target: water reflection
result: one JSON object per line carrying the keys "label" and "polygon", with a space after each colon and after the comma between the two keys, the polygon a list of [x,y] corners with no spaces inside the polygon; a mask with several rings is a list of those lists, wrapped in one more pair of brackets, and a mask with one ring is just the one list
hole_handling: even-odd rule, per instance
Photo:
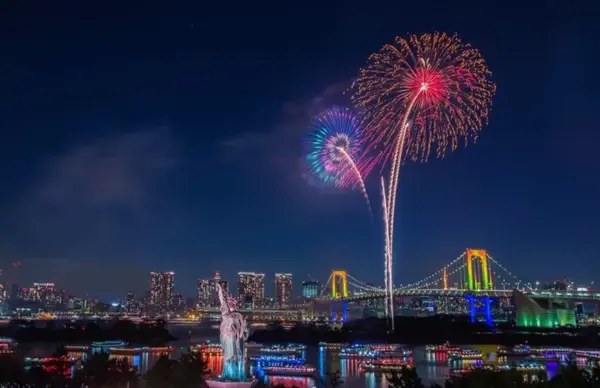
{"label": "water reflection", "polygon": [[[280,384],[285,386],[310,387],[317,386],[319,381],[326,378],[327,374],[339,371],[345,387],[387,387],[386,377],[377,373],[361,373],[361,364],[364,360],[357,358],[341,358],[338,351],[319,347],[308,347],[305,352],[297,356],[302,358],[305,364],[311,365],[319,369],[316,378],[300,377],[272,376],[258,376],[267,383]],[[433,382],[443,385],[453,369],[462,369],[483,361],[477,360],[449,360],[448,354],[444,352],[426,352],[424,347],[412,347],[412,356],[410,361],[426,386]],[[159,352],[153,352],[146,348],[136,348],[134,352],[131,348],[126,352],[122,350],[108,355],[112,358],[118,357],[126,359],[137,368],[140,374],[145,374],[153,366],[163,353]],[[22,353],[34,357],[49,356],[56,348],[56,344],[39,344],[26,346]],[[219,353],[205,355],[212,378],[222,374],[222,357]],[[499,365],[507,363],[519,362],[519,358],[499,356],[493,352],[485,351],[485,362]],[[549,378],[555,377],[564,359],[549,359],[541,362],[546,366],[546,371]],[[248,349],[248,373],[256,375],[256,369],[251,357],[260,355],[259,349]],[[187,342],[176,343],[170,357],[178,359],[182,351],[187,350]],[[69,351],[68,356],[86,361],[90,351]],[[577,366],[584,368],[588,367],[588,357],[576,357]]]}

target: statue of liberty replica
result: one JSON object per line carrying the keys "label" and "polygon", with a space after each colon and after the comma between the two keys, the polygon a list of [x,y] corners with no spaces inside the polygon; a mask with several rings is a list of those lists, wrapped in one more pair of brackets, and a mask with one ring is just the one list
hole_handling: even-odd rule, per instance
{"label": "statue of liberty replica", "polygon": [[222,320],[220,326],[220,341],[222,346],[223,360],[223,371],[221,375],[218,379],[208,381],[209,386],[216,387],[243,387],[250,386],[252,382],[248,381],[245,369],[245,362],[244,345],[249,333],[246,320],[237,310],[237,304],[235,299],[225,293],[220,284],[216,284],[220,305],[220,309]]}

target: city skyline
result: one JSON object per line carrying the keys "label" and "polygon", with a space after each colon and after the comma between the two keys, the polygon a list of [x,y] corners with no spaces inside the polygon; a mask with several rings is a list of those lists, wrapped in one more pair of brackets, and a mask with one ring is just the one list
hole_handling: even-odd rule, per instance
{"label": "city skyline", "polygon": [[[71,292],[111,299],[147,289],[147,274],[152,271],[175,271],[177,291],[193,297],[198,278],[209,278],[218,269],[234,289],[238,270],[266,273],[265,292],[273,295],[272,273],[293,273],[295,295],[310,274],[323,283],[331,269],[343,269],[375,284],[383,283],[382,228],[370,220],[361,192],[332,190],[307,176],[302,162],[302,140],[314,116],[335,105],[350,106],[344,93],[369,54],[404,32],[455,31],[483,53],[498,89],[490,119],[475,147],[461,148],[444,160],[403,166],[396,221],[395,284],[416,281],[460,254],[467,247],[482,247],[525,280],[542,280],[568,276],[588,283],[600,269],[594,242],[600,210],[596,200],[600,192],[593,179],[599,164],[594,148],[600,138],[593,101],[598,80],[590,75],[600,60],[584,21],[558,12],[547,3],[533,10],[507,3],[499,10],[491,3],[467,10],[440,2],[402,5],[390,2],[384,7],[351,1],[343,5],[344,20],[361,19],[361,24],[331,24],[341,9],[328,3],[317,12],[307,7],[288,15],[261,5],[249,10],[242,20],[232,19],[229,10],[211,4],[213,20],[203,20],[206,10],[195,6],[158,26],[149,20],[161,20],[166,11],[147,8],[144,20],[132,20],[124,6],[121,13],[95,12],[97,19],[83,24],[88,8],[53,8],[41,13],[19,4],[4,25],[9,37],[0,43],[8,59],[0,75],[0,128],[2,132],[0,176],[8,190],[0,191],[0,264],[4,279],[11,278],[11,261],[20,261],[16,283],[51,282]],[[365,180],[367,192],[378,192],[377,172]],[[409,18],[398,25],[397,14],[428,14],[428,18]],[[313,32],[306,25],[320,25]]]}

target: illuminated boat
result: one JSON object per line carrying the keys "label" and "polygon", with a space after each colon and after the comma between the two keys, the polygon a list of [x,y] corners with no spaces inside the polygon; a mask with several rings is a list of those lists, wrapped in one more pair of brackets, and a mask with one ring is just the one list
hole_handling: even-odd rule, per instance
{"label": "illuminated boat", "polygon": [[0,346],[16,345],[16,341],[13,339],[9,337],[0,337]]}
{"label": "illuminated boat", "polygon": [[284,376],[290,376],[311,377],[315,375],[317,371],[316,368],[308,366],[267,366],[259,369],[267,375]]}
{"label": "illuminated boat", "polygon": [[511,369],[513,369],[520,372],[539,372],[546,371],[546,367],[544,364],[537,362],[528,362],[524,361],[526,362],[521,362],[511,366]]}
{"label": "illuminated boat", "polygon": [[529,345],[524,344],[520,344],[513,347],[509,349],[503,348],[498,347],[497,354],[500,356],[527,356],[533,354],[533,351]]}
{"label": "illuminated boat", "polygon": [[92,342],[91,347],[100,348],[107,348],[124,347],[128,344],[123,341],[119,340],[114,340],[116,341],[100,341]]}
{"label": "illuminated boat", "polygon": [[406,360],[398,359],[377,359],[375,360],[370,360],[362,363],[360,367],[361,373],[369,372],[382,373],[388,373],[401,371],[405,368],[412,368],[412,362]]}
{"label": "illuminated boat", "polygon": [[26,366],[36,366],[49,365],[66,364],[70,365],[75,363],[78,359],[71,357],[47,357],[35,358],[27,357],[23,360]]}
{"label": "illuminated boat", "polygon": [[352,347],[354,348],[349,348],[341,349],[339,353],[339,358],[375,358],[381,354],[377,351],[366,348],[356,348]]}
{"label": "illuminated boat", "polygon": [[0,337],[0,354],[14,354],[15,352],[15,348],[17,344],[12,338],[4,337]]}
{"label": "illuminated boat", "polygon": [[221,344],[215,343],[203,343],[192,347],[192,351],[197,352],[208,355],[221,355],[222,353],[222,348]]}
{"label": "illuminated boat", "polygon": [[292,344],[285,345],[274,345],[261,348],[260,352],[264,354],[299,354],[303,353],[306,349],[306,345]]}
{"label": "illuminated boat", "polygon": [[526,360],[533,361],[560,361],[565,358],[565,354],[560,354],[548,352],[549,353],[544,353],[532,354],[526,357]]}
{"label": "illuminated boat", "polygon": [[89,346],[85,345],[64,345],[65,349],[69,352],[86,352],[89,350]]}
{"label": "illuminated boat", "polygon": [[339,350],[343,348],[349,347],[350,345],[346,343],[334,343],[320,342],[319,345],[319,347],[332,350]]}
{"label": "illuminated boat", "polygon": [[295,361],[302,361],[302,358],[298,357],[295,355],[261,355],[259,356],[253,356],[249,357],[249,360],[256,362],[266,363],[267,362],[272,362]]}
{"label": "illuminated boat", "polygon": [[249,349],[262,348],[263,346],[262,344],[255,342],[248,342],[245,344],[245,348]]}
{"label": "illuminated boat", "polygon": [[426,345],[424,349],[428,352],[437,353],[458,352],[462,349],[460,347],[455,345],[451,345],[447,342],[441,345]]}
{"label": "illuminated boat", "polygon": [[600,359],[600,351],[594,350],[575,350],[574,353],[575,353],[577,357],[595,359]]}
{"label": "illuminated boat", "polygon": [[250,357],[250,361],[254,362],[259,370],[265,367],[273,367],[304,366],[304,360],[299,358],[282,356],[268,355],[263,355],[265,356]]}
{"label": "illuminated boat", "polygon": [[464,349],[464,350],[448,352],[449,356],[451,360],[477,360],[482,358],[483,357],[482,353],[474,350],[468,349]]}
{"label": "illuminated boat", "polygon": [[530,362],[523,362],[512,365],[484,365],[480,364],[472,365],[462,368],[454,368],[449,370],[449,375],[455,377],[459,377],[476,371],[495,372],[500,372],[515,371],[523,373],[534,372],[536,373],[546,371],[546,366],[540,363]]}
{"label": "illuminated boat", "polygon": [[401,348],[399,349],[387,351],[379,351],[379,356],[382,357],[394,357],[398,358],[402,357],[404,358],[412,356],[412,349]]}
{"label": "illuminated boat", "polygon": [[169,353],[173,351],[172,347],[168,346],[161,347],[146,347],[124,348],[109,348],[109,353],[112,355],[134,355],[142,353],[155,353],[153,354],[159,353],[164,354]]}
{"label": "illuminated boat", "polygon": [[412,350],[404,348],[400,345],[390,344],[354,344],[354,345],[347,347],[341,349],[339,355],[342,358],[365,358],[388,357],[408,357],[412,355]]}

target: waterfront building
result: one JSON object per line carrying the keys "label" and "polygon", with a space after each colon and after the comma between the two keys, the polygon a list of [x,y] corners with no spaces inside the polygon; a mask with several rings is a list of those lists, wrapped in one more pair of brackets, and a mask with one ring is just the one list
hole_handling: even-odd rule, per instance
{"label": "waterfront building", "polygon": [[275,303],[276,307],[287,307],[291,304],[292,296],[292,273],[275,273],[274,277],[275,297]]}
{"label": "waterfront building", "polygon": [[240,308],[247,308],[251,309],[264,307],[264,280],[265,274],[263,273],[247,272],[238,272],[238,287],[237,291]]}
{"label": "waterfront building", "polygon": [[150,307],[155,309],[162,313],[170,311],[173,307],[174,276],[174,272],[150,272],[150,296],[149,301]]}
{"label": "waterfront building", "polygon": [[302,284],[302,297],[305,299],[315,299],[318,297],[319,293],[319,282],[317,281],[303,281]]}

